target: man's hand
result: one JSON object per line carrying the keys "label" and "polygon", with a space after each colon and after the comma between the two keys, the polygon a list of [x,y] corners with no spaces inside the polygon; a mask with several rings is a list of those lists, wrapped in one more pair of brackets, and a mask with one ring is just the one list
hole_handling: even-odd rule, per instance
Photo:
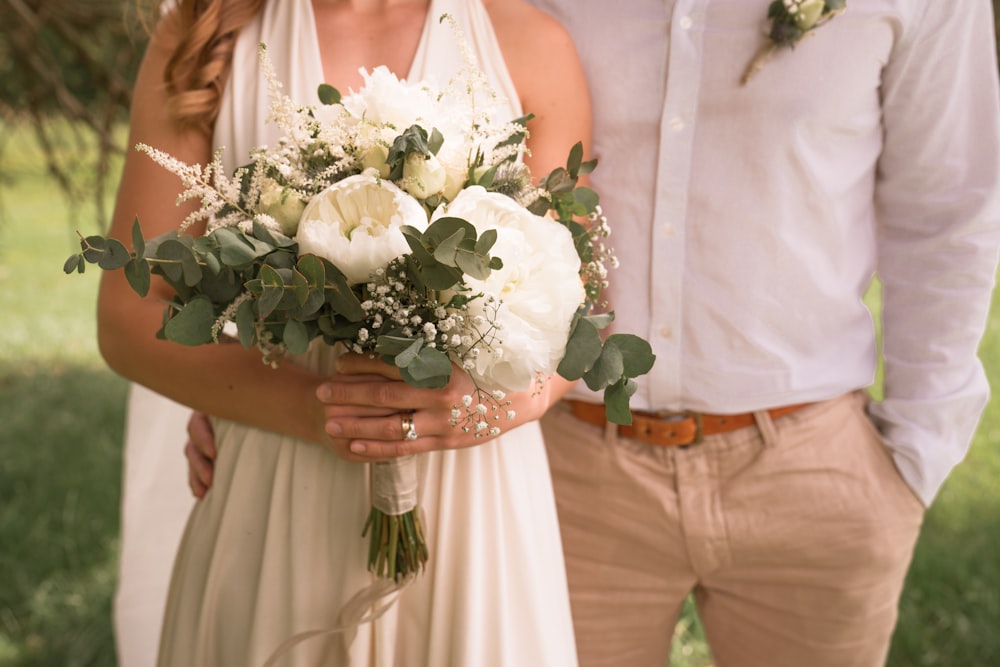
{"label": "man's hand", "polygon": [[200,499],[205,496],[212,484],[214,468],[214,463],[217,453],[213,428],[208,416],[200,412],[193,412],[188,422],[188,440],[184,448],[184,454],[188,462],[188,474],[189,486],[194,496]]}

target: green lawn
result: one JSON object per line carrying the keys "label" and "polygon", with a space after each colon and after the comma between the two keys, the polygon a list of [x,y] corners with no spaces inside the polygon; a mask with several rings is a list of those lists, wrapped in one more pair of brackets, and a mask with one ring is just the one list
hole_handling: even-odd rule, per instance
{"label": "green lawn", "polygon": [[[29,141],[15,137],[0,157],[0,312],[4,313],[0,330],[0,469],[0,667],[114,665],[110,612],[116,560],[121,439],[125,383],[105,369],[94,344],[94,301],[98,276],[93,267],[85,276],[65,276],[61,262],[76,248],[74,227],[93,234],[100,226],[89,209],[78,211],[73,222],[59,193],[47,178]],[[891,667],[975,667],[1000,664],[1000,490],[1000,404],[994,398],[966,463],[953,474],[928,516],[901,606],[900,624],[889,663]],[[711,663],[696,617],[689,609],[678,628],[671,667],[705,667]],[[996,306],[983,352],[994,386],[1000,387],[1000,308]]]}

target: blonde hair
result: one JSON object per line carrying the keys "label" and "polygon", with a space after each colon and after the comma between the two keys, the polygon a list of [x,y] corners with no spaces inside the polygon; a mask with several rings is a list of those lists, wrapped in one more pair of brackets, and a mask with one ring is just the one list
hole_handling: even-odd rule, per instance
{"label": "blonde hair", "polygon": [[265,0],[165,0],[159,4],[164,11],[163,31],[163,43],[170,55],[163,73],[171,115],[182,127],[194,127],[209,133],[218,114],[223,89],[229,74],[236,37],[240,30],[255,18],[264,6]]}

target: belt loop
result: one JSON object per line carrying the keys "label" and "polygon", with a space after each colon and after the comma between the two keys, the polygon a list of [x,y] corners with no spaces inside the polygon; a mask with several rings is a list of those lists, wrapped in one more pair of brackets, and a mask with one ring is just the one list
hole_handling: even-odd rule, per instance
{"label": "belt loop", "polygon": [[761,435],[765,447],[772,447],[776,445],[778,441],[778,436],[774,421],[767,410],[762,410],[753,412],[757,427]]}

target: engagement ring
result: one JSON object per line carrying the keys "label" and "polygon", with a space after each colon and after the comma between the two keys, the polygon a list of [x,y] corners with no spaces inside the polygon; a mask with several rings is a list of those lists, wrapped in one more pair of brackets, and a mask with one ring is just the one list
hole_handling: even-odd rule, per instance
{"label": "engagement ring", "polygon": [[417,440],[418,436],[411,413],[402,414],[402,429],[403,439],[409,441]]}

